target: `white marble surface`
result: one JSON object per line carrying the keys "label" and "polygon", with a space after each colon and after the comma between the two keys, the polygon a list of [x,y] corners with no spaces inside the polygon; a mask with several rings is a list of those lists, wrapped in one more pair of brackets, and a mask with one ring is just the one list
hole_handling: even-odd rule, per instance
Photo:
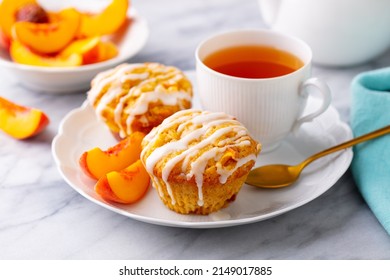
{"label": "white marble surface", "polygon": [[[51,117],[51,124],[43,134],[26,141],[16,141],[0,132],[0,259],[390,259],[390,239],[366,205],[356,188],[349,171],[328,192],[311,202],[286,214],[265,221],[238,227],[199,230],[164,227],[143,223],[121,216],[92,203],[77,193],[64,182],[57,171],[51,153],[51,142],[57,131],[59,122],[70,109],[80,106],[85,98],[84,93],[70,95],[54,96],[31,91],[21,87],[16,78],[0,70],[0,95],[26,105],[40,107]],[[214,33],[231,29],[264,27],[256,1],[222,0],[191,0],[187,1],[171,0],[132,0],[133,5],[150,23],[151,37],[143,51],[133,58],[133,62],[155,61],[177,66],[184,70],[194,69],[194,51],[197,44],[206,37]],[[355,75],[363,71],[390,65],[390,52],[372,62],[351,68],[337,69],[314,67],[314,74],[328,81],[333,93],[333,104],[340,112],[344,121],[348,122],[350,99],[350,82]]]}

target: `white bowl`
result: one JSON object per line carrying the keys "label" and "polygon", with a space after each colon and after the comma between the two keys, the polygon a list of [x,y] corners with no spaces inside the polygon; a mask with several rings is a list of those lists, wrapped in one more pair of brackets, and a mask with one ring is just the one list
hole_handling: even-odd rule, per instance
{"label": "white bowl", "polygon": [[13,74],[24,86],[33,90],[55,94],[80,91],[88,88],[91,80],[95,75],[104,70],[111,68],[120,63],[131,58],[140,51],[145,44],[149,35],[149,29],[146,20],[140,16],[134,9],[130,9],[128,14],[129,20],[129,25],[127,29],[109,37],[117,45],[119,52],[118,56],[112,59],[103,62],[71,68],[51,67],[42,67],[19,64],[12,61],[7,51],[0,48],[0,66]]}

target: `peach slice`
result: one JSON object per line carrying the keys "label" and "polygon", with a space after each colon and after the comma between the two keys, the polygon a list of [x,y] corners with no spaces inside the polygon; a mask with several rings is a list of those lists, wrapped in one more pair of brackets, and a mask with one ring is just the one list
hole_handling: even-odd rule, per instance
{"label": "peach slice", "polygon": [[48,23],[50,20],[48,13],[38,4],[34,3],[30,3],[24,5],[20,8],[17,10],[16,17],[16,21],[24,21],[36,23]]}
{"label": "peach slice", "polygon": [[14,37],[22,43],[38,53],[50,54],[60,51],[72,41],[77,33],[80,25],[80,21],[81,17],[79,12],[72,8],[62,10],[58,15],[58,19],[52,22],[48,23],[17,22],[13,26],[13,31]]}
{"label": "peach slice", "polygon": [[120,171],[114,171],[109,173],[105,176],[99,179],[99,180],[95,186],[95,190],[103,199],[120,203],[127,204],[133,203],[141,199],[145,194],[147,190],[150,183],[150,178],[143,165],[142,164],[141,160],[137,160],[137,161],[128,167]]}
{"label": "peach slice", "polygon": [[12,36],[11,37],[12,32],[11,32],[13,24],[15,23],[17,19],[16,18],[18,10],[24,6],[30,4],[36,4],[36,0],[3,0],[0,4],[0,27],[2,30],[6,38],[10,39]]}
{"label": "peach slice", "polygon": [[82,14],[81,27],[79,32],[81,37],[90,37],[111,34],[118,30],[125,21],[127,16],[127,12],[129,5],[129,0],[113,0],[101,13],[97,14]]}
{"label": "peach slice", "polygon": [[5,50],[9,51],[10,46],[11,42],[11,40],[7,37],[6,36],[2,31],[0,28],[0,47],[5,49]]}
{"label": "peach slice", "polygon": [[141,144],[144,134],[140,132],[135,132],[114,146],[105,151],[103,151],[97,147],[83,153],[79,159],[79,163],[81,168],[85,174],[94,179],[98,179],[104,176],[111,171],[119,171],[125,168],[139,159],[142,148],[141,149]]}
{"label": "peach slice", "polygon": [[45,113],[38,109],[33,108],[19,105],[1,97],[0,98],[0,127],[4,132],[17,139],[25,139],[36,135],[42,131],[49,123],[49,119]]}
{"label": "peach slice", "polygon": [[11,58],[17,63],[37,66],[66,67],[72,67],[81,65],[82,61],[82,57],[78,54],[73,54],[68,57],[54,56],[43,56],[35,53],[30,50],[19,42],[14,40],[11,44],[10,51]]}
{"label": "peach slice", "polygon": [[118,55],[118,49],[113,43],[109,42],[101,41],[100,36],[90,38],[80,39],[73,42],[62,51],[60,53],[61,56],[69,56],[72,54],[76,53],[81,55],[83,59],[83,64],[90,64],[104,61],[112,58]]}
{"label": "peach slice", "polygon": [[81,55],[83,60],[83,64],[87,64],[96,62],[98,59],[99,53],[99,49],[100,37],[96,36],[97,37],[93,37],[84,39],[75,40],[70,44],[63,50],[60,53],[61,56],[67,57],[75,53]]}
{"label": "peach slice", "polygon": [[92,60],[91,59],[89,63],[93,63],[100,62],[108,60],[117,56],[119,52],[116,46],[116,45],[111,42],[102,42],[102,41],[98,44],[97,55],[97,56],[94,61]]}

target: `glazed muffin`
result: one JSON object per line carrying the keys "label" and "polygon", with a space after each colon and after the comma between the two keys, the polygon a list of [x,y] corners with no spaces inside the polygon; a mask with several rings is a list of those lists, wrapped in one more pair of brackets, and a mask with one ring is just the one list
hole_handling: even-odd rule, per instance
{"label": "glazed muffin", "polygon": [[261,147],[256,141],[252,139],[245,127],[232,117],[224,113],[211,112],[194,109],[190,109],[178,112],[164,120],[160,125],[152,130],[143,140],[141,158],[163,203],[169,208],[179,213],[186,214],[192,213],[201,214],[208,214],[224,207],[234,200],[254,164]]}
{"label": "glazed muffin", "polygon": [[123,64],[114,68],[98,74],[91,82],[91,88],[88,93],[88,99],[95,111],[98,118],[104,121],[112,132],[124,138],[135,131],[140,131],[147,134],[152,128],[158,125],[167,117],[180,110],[191,108],[192,90],[192,85],[183,72],[176,68],[171,66],[166,66],[156,63],[143,63],[141,64]]}

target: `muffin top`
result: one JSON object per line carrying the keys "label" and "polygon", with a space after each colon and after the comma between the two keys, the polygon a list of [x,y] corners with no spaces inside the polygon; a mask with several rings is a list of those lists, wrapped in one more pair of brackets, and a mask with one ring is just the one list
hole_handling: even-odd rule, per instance
{"label": "muffin top", "polygon": [[261,147],[256,141],[252,139],[245,127],[231,116],[220,112],[211,112],[195,109],[181,110],[164,120],[159,126],[154,128],[143,140],[141,158],[148,172],[162,179],[165,183],[169,192],[169,182],[176,182],[193,181],[199,189],[199,195],[203,194],[202,189],[203,184],[213,185],[226,183],[228,179],[233,179],[246,175],[255,161]]}
{"label": "muffin top", "polygon": [[136,121],[144,127],[150,126],[158,114],[165,117],[179,110],[191,108],[192,86],[190,82],[185,76],[183,72],[176,68],[171,66],[167,66],[157,63],[142,63],[140,64],[122,64],[114,68],[98,74],[91,82],[91,88],[88,93],[88,99],[90,103],[95,109],[97,116],[104,121],[106,121],[111,130],[118,132],[121,137],[125,137],[133,132],[132,124]]}

